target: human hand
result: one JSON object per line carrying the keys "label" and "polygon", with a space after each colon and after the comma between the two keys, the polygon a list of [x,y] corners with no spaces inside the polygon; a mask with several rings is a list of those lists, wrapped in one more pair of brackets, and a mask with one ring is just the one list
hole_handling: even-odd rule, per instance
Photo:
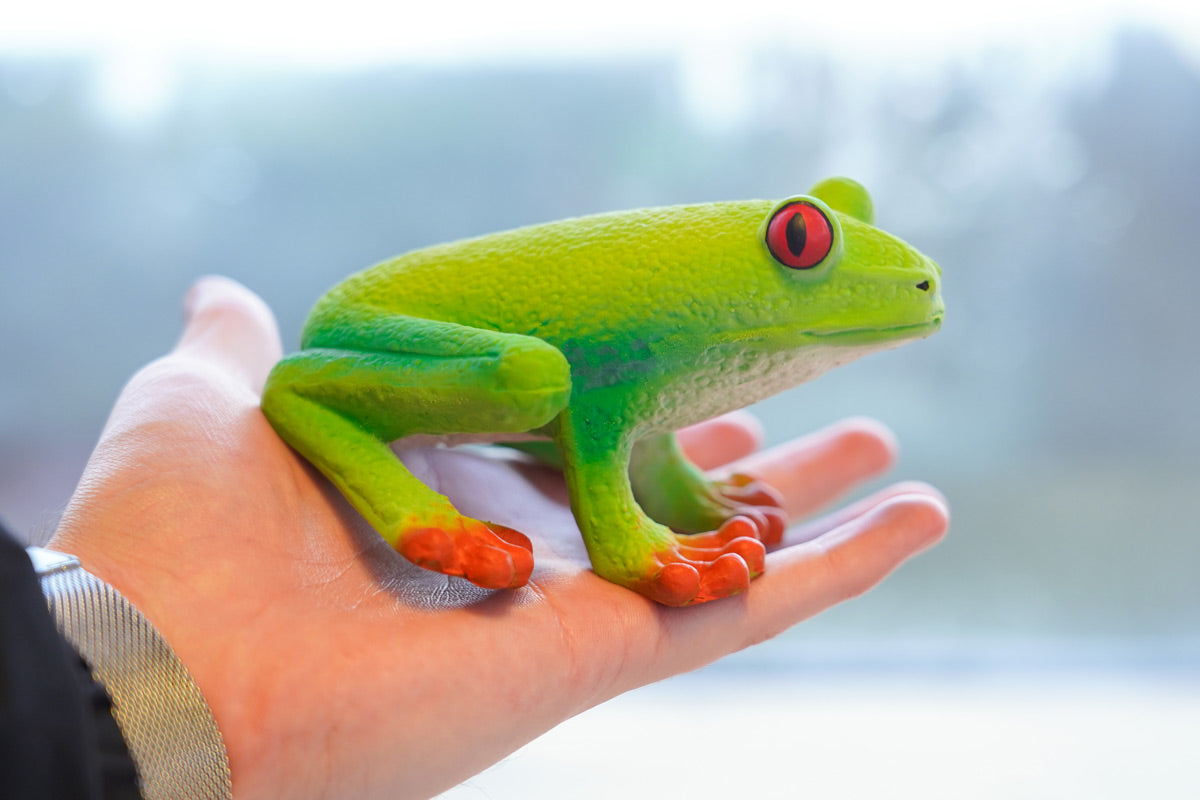
{"label": "human hand", "polygon": [[[783,546],[768,555],[766,573],[743,595],[684,609],[665,608],[592,574],[557,473],[518,460],[455,450],[415,450],[403,455],[412,470],[469,515],[516,527],[532,538],[537,565],[527,587],[493,593],[411,565],[385,544],[318,473],[280,441],[258,410],[259,391],[281,348],[272,315],[258,298],[227,279],[205,279],[189,294],[187,327],[174,352],[139,371],[121,395],[50,547],[77,555],[87,569],[119,590],[147,616],[177,653],[208,700],[226,743],[236,797],[427,797],[467,778],[569,717],[629,689],[692,669],[767,638],[874,585],[905,559],[941,538],[948,512],[936,491],[922,484],[900,484],[788,533]],[[746,415],[733,415],[681,432],[683,448],[701,467],[754,474],[780,490],[791,519],[805,515],[892,463],[894,447],[887,430],[865,419],[847,422],[757,455],[756,427]]]}

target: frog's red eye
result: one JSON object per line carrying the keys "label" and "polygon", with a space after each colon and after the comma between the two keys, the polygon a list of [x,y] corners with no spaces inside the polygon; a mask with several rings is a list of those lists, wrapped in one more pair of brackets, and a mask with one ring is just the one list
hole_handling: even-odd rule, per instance
{"label": "frog's red eye", "polygon": [[821,210],[809,202],[799,201],[787,205],[777,211],[768,224],[766,235],[766,243],[773,257],[785,266],[796,269],[811,269],[825,259],[833,246],[833,230],[830,222]]}

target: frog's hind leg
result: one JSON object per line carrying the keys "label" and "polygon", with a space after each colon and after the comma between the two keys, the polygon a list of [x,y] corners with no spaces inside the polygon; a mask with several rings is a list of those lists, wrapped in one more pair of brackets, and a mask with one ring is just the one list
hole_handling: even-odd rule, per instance
{"label": "frog's hind leg", "polygon": [[558,350],[538,339],[361,310],[363,318],[307,339],[307,348],[280,361],[269,376],[261,409],[285,441],[325,474],[393,547],[416,564],[435,571],[461,576],[485,588],[509,588],[525,584],[534,565],[529,540],[517,531],[462,516],[445,497],[418,481],[391,451],[390,442],[414,433],[522,432],[546,425],[566,403],[570,392],[569,365]]}

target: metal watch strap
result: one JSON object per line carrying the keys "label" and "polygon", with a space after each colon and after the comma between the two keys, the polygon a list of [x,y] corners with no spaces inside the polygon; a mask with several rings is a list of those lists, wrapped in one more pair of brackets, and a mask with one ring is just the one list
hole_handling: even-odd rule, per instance
{"label": "metal watch strap", "polygon": [[76,557],[40,548],[27,548],[58,629],[86,661],[113,701],[113,712],[139,773],[141,793],[147,800],[230,798],[232,794],[227,754],[210,709],[184,666],[146,618],[117,591],[83,569]]}

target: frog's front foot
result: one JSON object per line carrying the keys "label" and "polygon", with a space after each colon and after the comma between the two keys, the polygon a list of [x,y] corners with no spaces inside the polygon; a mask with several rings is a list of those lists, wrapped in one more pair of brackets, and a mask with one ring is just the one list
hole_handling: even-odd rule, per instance
{"label": "frog's front foot", "polygon": [[716,531],[699,534],[674,534],[674,543],[654,553],[654,565],[647,579],[635,581],[631,588],[659,603],[670,606],[687,606],[734,595],[748,589],[751,581],[763,572],[766,548],[760,538],[759,523],[745,516],[738,516],[728,520]]}
{"label": "frog's front foot", "polygon": [[517,588],[526,584],[533,568],[532,544],[526,536],[512,529],[492,523],[487,524],[464,516],[447,521],[410,527],[402,531],[395,548],[409,560],[425,569],[465,578],[478,586],[489,589]]}
{"label": "frog's front foot", "polygon": [[787,524],[787,515],[783,507],[782,497],[778,491],[764,482],[751,476],[739,473],[711,485],[718,496],[718,502],[729,511],[729,517],[742,516],[748,517],[754,521],[760,540],[769,547],[781,543]]}

